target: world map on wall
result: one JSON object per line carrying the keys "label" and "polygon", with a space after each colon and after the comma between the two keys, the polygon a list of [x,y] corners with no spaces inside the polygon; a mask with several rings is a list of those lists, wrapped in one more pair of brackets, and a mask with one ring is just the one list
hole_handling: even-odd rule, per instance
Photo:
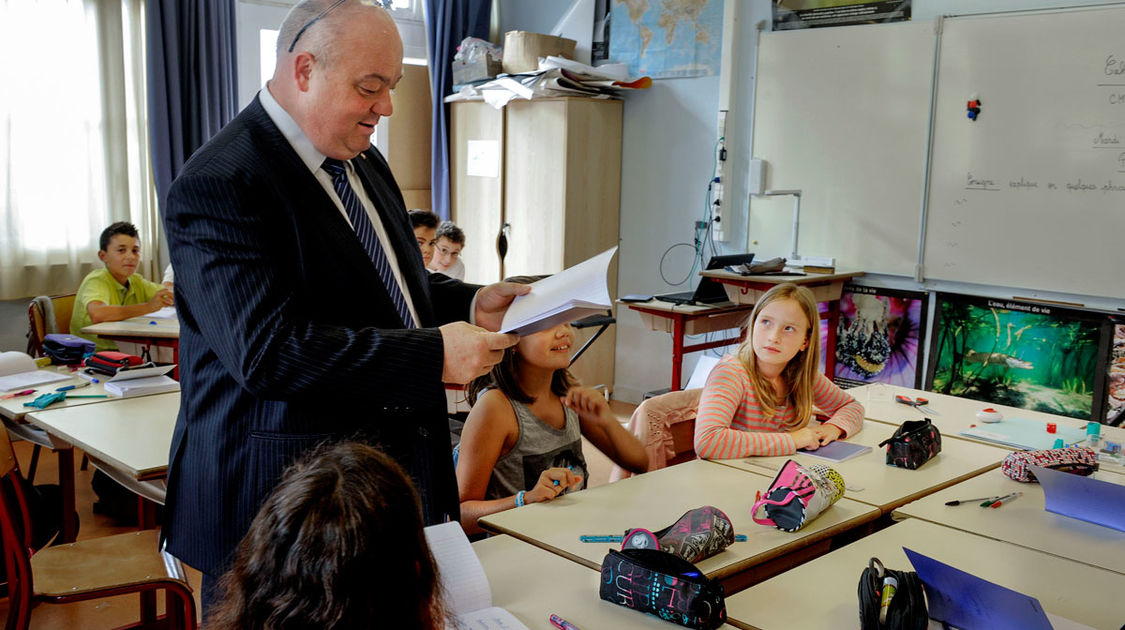
{"label": "world map on wall", "polygon": [[719,71],[722,29],[722,0],[612,0],[609,24],[609,62],[628,64],[630,76],[649,76],[655,78],[672,78],[716,75]]}

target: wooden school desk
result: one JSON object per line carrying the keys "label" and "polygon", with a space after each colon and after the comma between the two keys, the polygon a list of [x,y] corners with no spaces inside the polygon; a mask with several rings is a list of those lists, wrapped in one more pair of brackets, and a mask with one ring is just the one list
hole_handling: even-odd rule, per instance
{"label": "wooden school desk", "polygon": [[[834,349],[836,342],[836,334],[840,311],[839,304],[843,286],[849,279],[864,275],[863,271],[851,269],[842,269],[836,272],[823,274],[810,272],[803,275],[752,275],[746,276],[721,269],[717,270],[704,270],[701,274],[725,285],[729,299],[741,304],[754,305],[763,294],[774,286],[788,282],[804,286],[812,291],[818,303],[827,303],[827,311],[821,314],[821,319],[827,319],[827,348]],[[835,351],[825,352],[825,374],[834,374]]]}
{"label": "wooden school desk", "polygon": [[[714,307],[707,305],[678,305],[653,299],[646,302],[624,304],[641,315],[643,323],[651,330],[661,330],[671,333],[673,345],[671,391],[681,390],[682,366],[684,354],[740,343],[745,337],[745,326],[753,306],[740,304]],[[685,336],[726,330],[742,328],[740,335],[697,344],[685,345]]]}
{"label": "wooden school desk", "polygon": [[[28,419],[56,439],[81,448],[100,469],[120,484],[142,497],[159,504],[164,503],[164,484],[173,430],[179,410],[180,392],[169,392],[154,395],[128,398],[115,398],[104,404],[86,407],[49,409],[29,414]],[[140,526],[151,526],[152,510],[146,509]]]}
{"label": "wooden school desk", "polygon": [[851,629],[859,627],[857,586],[861,572],[872,557],[878,557],[886,567],[898,570],[913,570],[903,550],[903,546],[992,582],[1037,598],[1046,612],[1095,628],[1118,628],[1122,622],[1121,594],[1125,592],[1125,576],[1048,554],[915,519],[907,519],[810,562],[727,598],[728,623],[746,629],[820,630]]}
{"label": "wooden school desk", "polygon": [[701,460],[695,460],[629,478],[604,486],[564,495],[554,500],[504,511],[481,518],[480,523],[485,529],[511,535],[593,569],[598,569],[607,550],[620,544],[579,542],[579,534],[622,535],[626,530],[641,527],[655,531],[671,525],[689,510],[708,505],[718,507],[731,519],[736,534],[747,534],[748,542],[736,542],[723,551],[696,564],[710,577],[720,579],[729,593],[809,558],[826,552],[834,536],[873,521],[879,514],[875,508],[843,498],[801,531],[791,533],[754,523],[750,518],[750,507],[757,491],[765,491],[771,479],[761,474],[736,469]]}
{"label": "wooden school desk", "polygon": [[[898,509],[894,514],[912,517],[1044,552],[1125,575],[1125,532],[1045,511],[1043,487],[1036,483],[1019,483],[1008,478],[999,470],[994,470],[948,488]],[[944,502],[969,498],[1004,495],[1016,491],[1024,492],[1022,496],[995,509],[979,507],[980,501],[954,506],[946,506]],[[1097,471],[1094,478],[1125,485],[1125,475]]]}
{"label": "wooden school desk", "polygon": [[[592,569],[506,535],[499,535],[473,543],[472,547],[484,568],[491,589],[493,605],[505,608],[531,629],[550,628],[549,620],[550,614],[557,614],[582,630],[612,629],[617,630],[668,630],[677,627],[660,619],[601,600],[599,596],[600,569]],[[719,628],[729,629],[733,626],[725,624]]]}
{"label": "wooden school desk", "polygon": [[[943,445],[948,438],[993,445],[1010,451],[1019,449],[960,435],[960,431],[969,429],[971,425],[986,427],[974,414],[987,407],[998,410],[1005,418],[1018,417],[1042,422],[1046,433],[1046,423],[1052,422],[1058,425],[1084,429],[1088,421],[1024,409],[988,403],[970,399],[885,384],[871,384],[847,390],[864,406],[867,419],[896,426],[907,420],[916,420],[929,417],[942,433]],[[1102,425],[1101,432],[1103,438],[1125,444],[1125,428]],[[914,398],[921,397],[927,399],[930,412],[895,402],[896,394]],[[1125,465],[1107,462],[1102,459],[1101,464],[1103,470],[1125,474]]]}
{"label": "wooden school desk", "polygon": [[[54,392],[58,387],[85,384],[85,380],[74,377],[68,380],[54,382],[33,387],[38,391],[30,395],[0,401],[0,415],[5,427],[11,434],[34,444],[54,451],[57,457],[62,513],[62,528],[61,537],[63,542],[74,542],[78,527],[75,516],[74,455],[71,444],[58,439],[27,421],[28,412],[40,410],[30,407],[25,407],[23,403],[32,401],[41,394]],[[69,398],[53,404],[46,409],[76,408],[114,400],[111,398]],[[71,392],[76,395],[87,396],[101,396],[106,394],[103,383],[96,383]],[[45,368],[41,371],[55,372],[54,368]]]}
{"label": "wooden school desk", "polygon": [[896,427],[879,423],[866,423],[862,431],[845,441],[871,446],[873,451],[842,462],[834,462],[799,453],[791,456],[755,457],[713,461],[720,464],[761,473],[773,478],[780,467],[790,458],[804,465],[820,463],[836,469],[842,476],[849,489],[845,493],[845,497],[878,508],[884,515],[909,502],[997,467],[1009,451],[996,447],[964,441],[943,440],[943,451],[917,470],[910,470],[889,466],[885,462],[885,450],[878,447],[878,443],[892,435]]}
{"label": "wooden school desk", "polygon": [[149,316],[141,316],[119,321],[95,324],[81,328],[84,334],[94,334],[102,338],[115,341],[130,342],[146,346],[147,352],[152,346],[172,348],[173,358],[172,362],[177,365],[171,377],[179,379],[178,343],[180,331],[178,318],[153,318]]}

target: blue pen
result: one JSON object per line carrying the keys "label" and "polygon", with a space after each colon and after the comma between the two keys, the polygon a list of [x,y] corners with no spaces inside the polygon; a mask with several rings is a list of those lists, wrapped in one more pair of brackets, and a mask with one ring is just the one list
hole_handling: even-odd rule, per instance
{"label": "blue pen", "polygon": [[[616,543],[623,542],[624,538],[623,536],[615,535],[579,535],[580,542],[589,543]],[[745,535],[735,535],[734,540],[737,542],[747,542],[749,538]]]}
{"label": "blue pen", "polygon": [[87,382],[85,383],[74,384],[57,388],[55,391],[58,392],[68,391],[88,386],[92,383]]}

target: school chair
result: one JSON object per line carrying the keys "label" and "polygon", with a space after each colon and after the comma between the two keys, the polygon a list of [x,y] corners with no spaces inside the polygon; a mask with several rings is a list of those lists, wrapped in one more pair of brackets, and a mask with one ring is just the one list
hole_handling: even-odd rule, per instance
{"label": "school chair", "polygon": [[71,317],[76,296],[75,292],[53,296],[38,296],[29,303],[28,310],[29,325],[27,349],[27,354],[33,357],[45,356],[42,343],[45,336],[50,333],[69,333]]}
{"label": "school chair", "polygon": [[[29,327],[27,335],[27,354],[33,358],[46,356],[43,346],[43,341],[46,335],[52,333],[69,333],[71,319],[76,293],[51,296],[37,296],[28,304],[28,313]],[[27,477],[30,482],[34,481],[42,446],[36,443],[33,449]],[[86,470],[86,460],[84,456],[82,470]]]}
{"label": "school chair", "polygon": [[[645,400],[635,409],[626,428],[643,443],[649,459],[648,471],[654,470],[692,460],[697,458],[694,448],[694,426],[702,387],[668,392]],[[609,476],[611,482],[631,476],[630,472],[616,465]]]}
{"label": "school chair", "polygon": [[[91,539],[33,551],[31,544],[32,526],[22,480],[10,438],[6,431],[0,431],[0,531],[2,535],[4,561],[8,579],[9,609],[6,630],[25,630],[29,628],[32,609],[38,603],[68,603],[139,592],[141,599],[141,625],[196,630],[195,602],[182,565],[177,559],[159,550],[157,531],[149,530]],[[162,618],[156,615],[155,594],[162,589],[166,597],[166,613]]]}

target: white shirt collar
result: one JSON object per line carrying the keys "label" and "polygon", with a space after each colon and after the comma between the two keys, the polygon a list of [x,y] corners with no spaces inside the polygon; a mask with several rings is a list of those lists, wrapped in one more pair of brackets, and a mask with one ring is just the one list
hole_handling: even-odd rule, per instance
{"label": "white shirt collar", "polygon": [[291,116],[276,100],[270,92],[267,85],[260,90],[258,95],[263,107],[270,118],[275,124],[309,170],[315,174],[321,167],[326,157],[314,147],[311,141]]}

